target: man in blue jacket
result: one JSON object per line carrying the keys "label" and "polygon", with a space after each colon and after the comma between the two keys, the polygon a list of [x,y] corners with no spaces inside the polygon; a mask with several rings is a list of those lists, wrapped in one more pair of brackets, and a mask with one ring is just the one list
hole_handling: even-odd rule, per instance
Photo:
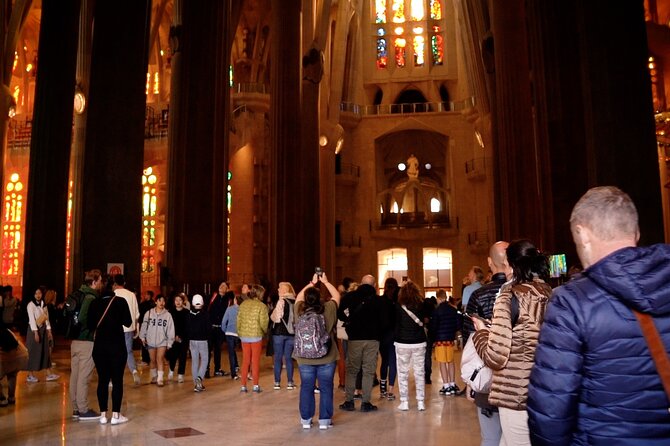
{"label": "man in blue jacket", "polygon": [[570,221],[572,234],[584,271],[565,285],[555,290],[542,326],[529,386],[528,410],[531,440],[534,445],[670,445],[670,404],[633,309],[652,316],[666,350],[670,349],[670,245],[636,247],[639,238],[638,215],[634,204],[628,195],[615,187],[597,187],[588,191],[574,207]]}

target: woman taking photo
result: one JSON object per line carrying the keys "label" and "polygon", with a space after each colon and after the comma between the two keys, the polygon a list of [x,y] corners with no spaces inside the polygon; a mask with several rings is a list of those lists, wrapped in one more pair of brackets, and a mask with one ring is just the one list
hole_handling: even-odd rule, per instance
{"label": "woman taking photo", "polygon": [[29,354],[29,358],[27,368],[28,372],[27,383],[35,383],[39,381],[33,372],[47,369],[46,381],[54,381],[58,379],[59,375],[53,374],[50,369],[51,365],[50,344],[53,344],[53,340],[49,318],[49,314],[43,298],[47,292],[46,287],[41,286],[35,292],[34,296],[27,305],[28,320],[30,329],[26,337],[26,344]]}
{"label": "woman taking photo", "polygon": [[251,371],[253,386],[253,392],[260,393],[262,390],[259,384],[260,359],[262,350],[262,340],[267,331],[269,318],[267,306],[261,300],[266,290],[260,285],[252,285],[248,292],[248,298],[240,304],[237,320],[237,332],[242,345],[243,357],[241,374],[241,387],[240,391],[245,394],[248,390],[246,385],[248,380],[249,367],[251,366]]}
{"label": "woman taking photo", "polygon": [[[295,308],[295,317],[296,321],[308,313],[315,313],[323,316],[325,324],[325,331],[330,335],[330,346],[326,354],[322,357],[309,359],[297,356],[297,352],[293,352],[298,364],[301,381],[299,407],[301,422],[303,429],[309,429],[315,412],[315,401],[314,390],[317,379],[320,391],[319,406],[319,428],[325,430],[332,426],[334,374],[339,354],[336,335],[337,311],[340,301],[340,294],[337,290],[328,280],[324,272],[319,277],[316,273],[310,282],[301,290],[296,299]],[[320,290],[317,286],[319,281],[325,286],[331,297],[325,304]]]}
{"label": "woman taking photo", "polygon": [[479,355],[488,367],[494,371],[489,398],[489,403],[498,407],[502,430],[501,446],[517,446],[530,445],[526,407],[529,379],[540,329],[552,290],[543,280],[548,276],[549,268],[547,259],[529,240],[519,240],[510,244],[506,251],[508,261],[513,270],[513,279],[503,286],[493,308],[493,317],[489,328],[483,320],[472,318],[476,331],[473,341]]}

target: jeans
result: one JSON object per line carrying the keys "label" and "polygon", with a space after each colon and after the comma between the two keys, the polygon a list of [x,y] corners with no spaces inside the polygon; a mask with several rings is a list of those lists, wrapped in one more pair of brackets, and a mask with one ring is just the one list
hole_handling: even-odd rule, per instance
{"label": "jeans", "polygon": [[482,409],[477,406],[477,412],[480,426],[481,440],[480,446],[499,446],[502,434],[500,420],[499,412],[491,412],[490,418],[482,414]]}
{"label": "jeans", "polygon": [[127,366],[131,373],[137,369],[136,362],[133,353],[133,345],[134,331],[124,332],[125,341],[127,352]]}
{"label": "jeans", "polygon": [[294,336],[277,335],[273,335],[274,361],[274,381],[278,383],[281,381],[282,358],[286,366],[287,376],[289,383],[293,382],[293,364],[292,355],[294,347]]}
{"label": "jeans", "polygon": [[320,391],[319,400],[319,420],[320,424],[330,425],[333,413],[333,385],[336,362],[332,362],[327,364],[317,365],[309,365],[303,364],[298,366],[301,380],[299,407],[301,422],[310,421],[315,413],[315,398],[314,389],[316,380],[318,379]]}
{"label": "jeans", "polygon": [[388,386],[394,386],[395,384],[397,374],[396,355],[393,338],[389,339],[385,339],[380,345],[381,364],[380,371],[380,380],[386,380],[388,375]]}
{"label": "jeans", "polygon": [[197,377],[203,378],[207,369],[208,363],[208,344],[206,340],[191,340],[189,343],[192,361],[192,373],[194,384]]}
{"label": "jeans", "polygon": [[236,347],[239,343],[239,338],[236,336],[226,335],[226,339],[228,351],[229,361],[231,376],[234,377],[236,376],[236,371],[239,367],[239,365],[236,353]]}

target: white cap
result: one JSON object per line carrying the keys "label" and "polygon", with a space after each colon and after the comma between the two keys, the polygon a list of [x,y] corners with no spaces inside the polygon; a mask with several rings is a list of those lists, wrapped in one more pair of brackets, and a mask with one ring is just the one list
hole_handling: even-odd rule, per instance
{"label": "white cap", "polygon": [[192,305],[195,307],[202,307],[204,303],[204,301],[202,295],[199,294],[195,294],[192,299]]}

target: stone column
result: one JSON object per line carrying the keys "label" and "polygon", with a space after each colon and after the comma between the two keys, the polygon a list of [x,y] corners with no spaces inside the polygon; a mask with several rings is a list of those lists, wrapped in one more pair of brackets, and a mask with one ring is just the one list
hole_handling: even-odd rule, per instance
{"label": "stone column", "polygon": [[30,165],[27,196],[25,238],[26,242],[23,269],[24,298],[32,296],[38,285],[46,285],[62,295],[65,289],[65,244],[68,190],[68,176],[72,130],[72,111],[77,53],[77,41],[80,0],[43,0],[40,32],[36,86],[30,153]]}
{"label": "stone column", "polygon": [[109,262],[124,263],[127,281],[132,289],[140,285],[142,207],[141,207],[145,103],[145,84],[147,64],[147,44],[150,22],[151,4],[150,0],[118,0],[114,2],[97,1],[95,5],[95,30],[93,35],[88,116],[83,171],[83,185],[80,252],[84,269],[99,268],[104,270]]}

